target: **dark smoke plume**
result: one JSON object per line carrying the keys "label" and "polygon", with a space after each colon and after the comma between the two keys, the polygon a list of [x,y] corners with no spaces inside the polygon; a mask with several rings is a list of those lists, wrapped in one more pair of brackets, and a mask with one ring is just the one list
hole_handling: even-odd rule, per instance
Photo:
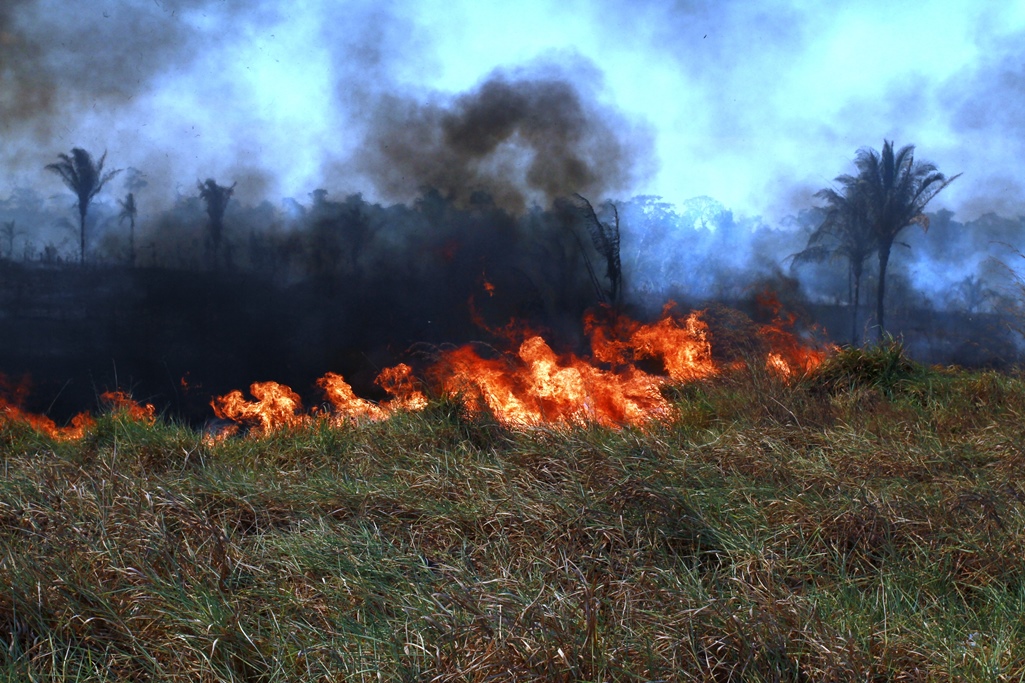
{"label": "dark smoke plume", "polygon": [[425,104],[394,95],[383,95],[357,159],[382,192],[397,198],[408,198],[427,186],[463,203],[480,190],[490,195],[499,206],[518,213],[530,202],[549,204],[553,199],[578,193],[598,197],[626,189],[648,170],[651,147],[650,135],[600,103],[564,71],[547,68],[494,72],[474,90],[458,97],[448,106],[435,103]]}

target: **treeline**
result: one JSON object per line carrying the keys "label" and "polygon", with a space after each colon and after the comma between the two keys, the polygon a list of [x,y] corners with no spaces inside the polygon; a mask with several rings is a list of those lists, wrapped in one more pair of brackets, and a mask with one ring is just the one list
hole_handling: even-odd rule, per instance
{"label": "treeline", "polygon": [[[306,198],[246,205],[233,198],[235,187],[210,179],[182,189],[169,209],[147,211],[144,174],[135,169],[103,171],[103,162],[78,149],[60,158],[61,177],[79,200],[62,193],[46,199],[31,189],[17,189],[0,202],[0,256],[8,260],[54,264],[73,262],[181,270],[256,273],[284,286],[310,282],[321,295],[340,296],[397,306],[409,301],[429,311],[428,298],[454,304],[485,292],[501,315],[524,314],[554,324],[567,313],[572,321],[587,307],[608,300],[650,313],[671,299],[687,304],[744,299],[770,288],[794,309],[806,304],[845,306],[850,310],[850,340],[860,342],[870,328],[878,332],[883,300],[897,317],[916,309],[1017,314],[1021,292],[1016,272],[1023,221],[988,214],[964,223],[947,210],[926,214],[924,205],[951,181],[926,162],[916,161],[911,146],[897,150],[887,141],[881,153],[865,148],[855,160],[856,174],[838,176],[835,185],[819,193],[819,202],[776,225],[735,215],[714,199],[699,197],[676,206],[649,195],[592,207],[583,197],[568,198],[514,215],[497,205],[489,193],[480,190],[462,202],[428,187],[410,204],[374,204],[359,194],[337,197],[317,188]],[[887,218],[874,205],[892,201],[903,191],[905,203],[901,216]],[[861,291],[880,295],[872,307]]]}

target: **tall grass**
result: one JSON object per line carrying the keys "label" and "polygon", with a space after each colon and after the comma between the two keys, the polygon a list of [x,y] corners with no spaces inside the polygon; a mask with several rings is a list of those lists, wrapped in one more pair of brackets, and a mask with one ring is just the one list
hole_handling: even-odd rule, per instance
{"label": "tall grass", "polygon": [[918,367],[892,345],[840,353],[810,376],[789,385],[767,371],[750,370],[669,390],[680,417],[645,429],[510,430],[447,401],[376,424],[340,429],[318,424],[261,438],[210,443],[183,425],[135,422],[123,413],[105,414],[80,442],[58,443],[15,423],[0,426],[0,681],[220,681],[453,680],[624,681],[1019,680],[1025,677],[1025,490],[1019,480],[1025,461],[1025,383],[1020,375]]}

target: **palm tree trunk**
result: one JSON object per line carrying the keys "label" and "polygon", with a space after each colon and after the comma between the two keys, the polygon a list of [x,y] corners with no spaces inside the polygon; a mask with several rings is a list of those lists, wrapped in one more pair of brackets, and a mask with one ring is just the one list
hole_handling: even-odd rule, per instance
{"label": "palm tree trunk", "polygon": [[852,259],[849,263],[848,280],[848,299],[849,305],[853,300],[853,291],[854,269],[854,264]]}
{"label": "palm tree trunk", "polygon": [[857,270],[854,274],[854,289],[852,313],[852,330],[851,339],[852,346],[858,346],[857,322],[858,310],[860,303],[860,282],[861,272]]}
{"label": "palm tree trunk", "polygon": [[880,342],[882,341],[885,333],[884,320],[884,302],[886,273],[890,251],[892,244],[886,243],[880,245],[879,252],[879,276],[877,291],[877,314],[878,336]]}
{"label": "palm tree trunk", "polygon": [[79,209],[80,217],[80,264],[84,264],[85,246],[85,228],[86,208],[80,203]]}

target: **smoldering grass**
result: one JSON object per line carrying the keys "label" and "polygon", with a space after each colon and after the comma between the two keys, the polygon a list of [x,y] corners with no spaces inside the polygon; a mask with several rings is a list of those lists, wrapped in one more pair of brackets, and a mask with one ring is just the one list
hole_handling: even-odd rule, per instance
{"label": "smoldering grass", "polygon": [[889,350],[871,351],[885,360],[846,359],[835,373],[787,381],[756,365],[716,381],[672,388],[679,419],[643,428],[509,429],[446,401],[378,423],[331,426],[322,420],[259,438],[209,440],[182,425],[107,413],[77,442],[57,442],[16,425],[2,424],[4,474],[0,492],[0,679],[276,681],[387,680],[1013,680],[1025,676],[1025,563],[1025,489],[1019,483],[1025,386],[1019,375],[907,366]]}

